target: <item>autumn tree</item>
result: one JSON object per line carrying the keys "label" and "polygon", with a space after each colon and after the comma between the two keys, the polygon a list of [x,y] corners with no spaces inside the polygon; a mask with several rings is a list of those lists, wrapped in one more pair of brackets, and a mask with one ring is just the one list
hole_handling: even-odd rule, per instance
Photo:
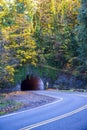
{"label": "autumn tree", "polygon": [[42,1],[38,0],[37,5],[36,13],[34,14],[33,21],[33,25],[35,30],[34,35],[35,38],[37,42],[37,47],[38,57],[38,61],[40,64],[43,63],[48,64],[47,61],[48,63],[48,59],[50,59],[51,54],[53,50],[52,51],[53,47],[53,41],[51,40],[52,32],[53,15],[53,13],[52,0],[46,0]]}
{"label": "autumn tree", "polygon": [[[1,0],[0,3],[0,76],[1,74],[0,83],[1,81],[10,82],[8,81],[13,82],[14,80],[14,74],[16,71],[18,67],[19,70],[20,66],[21,66],[33,64],[35,65],[37,61],[40,66],[40,64],[49,65],[60,69],[67,68],[65,69],[74,68],[75,64],[75,60],[79,58],[80,56],[81,58],[81,63],[85,64],[86,65],[86,41],[86,21],[86,0],[82,1],[82,5],[80,10],[78,13],[78,9],[80,6],[80,1],[78,0],[42,0],[44,1],[38,0],[14,0],[13,2],[9,3],[5,0]],[[77,29],[76,27],[77,25],[78,27]],[[77,17],[78,14],[78,19]],[[78,43],[77,41],[78,38]],[[79,53],[79,57],[78,56]]]}
{"label": "autumn tree", "polygon": [[75,38],[74,29],[77,23],[78,7],[80,6],[80,2],[77,0],[74,1],[70,0],[65,0],[59,1],[61,0],[56,0],[55,11],[56,9],[54,17],[54,26],[53,30],[55,35],[56,35],[56,44],[55,42],[56,49],[55,51],[57,55],[56,56],[56,60],[58,65],[60,64],[61,68],[62,67],[66,65],[67,65],[71,58],[75,57],[77,54],[77,48],[78,48]]}
{"label": "autumn tree", "polygon": [[[16,68],[16,67],[21,66],[25,64],[36,64],[36,53],[35,49],[36,47],[34,38],[32,36],[33,32],[32,21],[31,22],[33,12],[32,8],[27,8],[30,7],[30,3],[26,0],[27,1],[20,0],[16,0],[14,3],[10,4],[7,6],[8,10],[6,13],[4,10],[5,15],[0,19],[2,37],[3,35],[4,37],[5,42],[3,46],[4,54],[3,62],[5,63],[3,68],[5,72],[4,77],[3,75],[3,80],[7,81],[8,82],[13,82],[14,73]],[[34,3],[31,3],[31,7],[33,4]],[[2,60],[1,63],[2,65]]]}
{"label": "autumn tree", "polygon": [[[5,28],[4,28],[2,23],[4,22],[4,18],[7,14],[8,10],[8,8],[4,0],[3,0],[1,1],[0,2],[0,85],[3,84],[1,85],[5,84],[3,83],[7,81],[9,77],[8,76],[8,75],[13,76],[14,70],[14,68],[12,67],[9,68],[8,64],[9,62],[9,52],[7,50],[6,51],[4,47],[7,41],[6,40],[5,36],[6,32]],[[13,79],[14,78],[10,78],[11,83]]]}

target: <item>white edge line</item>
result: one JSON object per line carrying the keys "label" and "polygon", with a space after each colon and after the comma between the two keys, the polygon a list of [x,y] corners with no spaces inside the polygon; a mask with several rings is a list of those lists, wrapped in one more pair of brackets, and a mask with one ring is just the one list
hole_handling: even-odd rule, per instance
{"label": "white edge line", "polygon": [[74,95],[85,97],[87,98],[87,95],[80,94],[76,94]]}
{"label": "white edge line", "polygon": [[[16,112],[14,113],[1,116],[0,115],[0,120],[1,118],[5,118],[11,116],[12,116],[26,112],[28,112],[32,110],[37,110],[35,109],[42,108],[44,106],[48,106],[62,101],[63,99],[64,98],[56,97],[54,98],[57,100],[50,103],[48,103],[44,105],[38,106],[40,107],[31,108],[31,109],[18,112]],[[51,96],[49,97],[53,97],[55,96]],[[44,95],[45,95],[45,94],[44,93]]]}
{"label": "white edge line", "polygon": [[[87,105],[84,105],[84,106],[77,109],[68,113],[66,113],[62,115],[52,118],[48,120],[43,121],[29,126],[27,126],[19,130],[30,130],[37,127],[50,123],[64,118],[70,116],[79,112],[85,109],[87,109]],[[87,97],[86,95],[80,94],[76,94],[74,95],[85,97]]]}
{"label": "white edge line", "polygon": [[54,118],[52,118],[48,120],[47,120],[34,124],[31,125],[23,128],[19,130],[30,130],[37,127],[48,124],[49,123],[59,120],[72,115],[77,113],[83,110],[87,109],[87,105],[84,105],[84,106],[77,109],[68,113],[58,116]]}
{"label": "white edge line", "polygon": [[[38,106],[40,107],[31,108],[31,109],[18,112],[16,112],[14,113],[1,116],[0,115],[0,120],[2,118],[6,118],[7,117],[16,115],[21,113],[28,112],[32,110],[34,110],[40,108],[44,106],[48,106],[52,104],[54,104],[63,100],[63,98],[57,97],[55,96],[51,96],[50,94],[50,97],[56,98],[57,99],[58,98],[59,100],[49,103],[48,103],[44,105]],[[76,94],[74,95],[80,96],[87,97],[86,95],[80,94]],[[47,94],[41,94],[44,95],[49,96]]]}

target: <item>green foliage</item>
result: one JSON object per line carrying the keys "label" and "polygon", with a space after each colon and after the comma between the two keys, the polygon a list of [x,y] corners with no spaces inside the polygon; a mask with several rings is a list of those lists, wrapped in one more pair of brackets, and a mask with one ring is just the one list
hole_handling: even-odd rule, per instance
{"label": "green foliage", "polygon": [[78,41],[79,49],[78,47],[79,56],[81,64],[85,65],[86,67],[87,65],[87,1],[86,0],[82,0],[81,2],[81,6],[79,10],[78,19],[78,25],[77,29]]}
{"label": "green foliage", "polygon": [[[81,2],[78,0],[42,0],[44,1],[38,0],[14,0],[13,2],[9,3],[3,0],[1,0],[0,3],[0,84],[7,83],[16,83],[23,79],[26,75],[27,67],[31,65],[31,64],[36,65],[37,62],[40,67],[39,69],[38,65],[36,68],[34,67],[29,69],[34,71],[34,73],[39,73],[39,71],[41,75],[45,75],[49,77],[55,78],[56,76],[56,70],[51,69],[53,68],[60,69],[65,69],[69,71],[75,69],[78,73],[78,66],[83,66],[83,69],[87,64],[87,10],[87,4],[86,0],[81,0]],[[51,66],[50,68],[46,68],[46,66]],[[81,8],[80,6],[81,3]],[[78,10],[79,7],[79,12]]]}
{"label": "green foliage", "polygon": [[75,39],[75,35],[73,30],[77,23],[77,18],[78,10],[77,10],[80,4],[78,0],[73,1],[69,0],[70,1],[64,0],[60,1],[49,0],[45,0],[45,3],[44,1],[40,2],[40,5],[37,5],[37,10],[35,14],[34,15],[34,24],[35,32],[34,36],[36,40],[37,43],[38,57],[40,63],[51,64],[49,65],[55,66],[58,68],[62,68],[67,65],[67,63],[72,57],[76,57],[77,55],[77,50],[78,46],[76,41]]}
{"label": "green foliage", "polygon": [[[20,1],[16,1],[12,4],[9,4],[9,6],[2,5],[3,10],[1,10],[2,17],[0,19],[0,34],[1,32],[0,41],[0,60],[1,58],[0,67],[0,76],[1,74],[0,80],[0,84],[7,83],[13,83],[14,81],[14,74],[16,70],[16,67],[21,66],[25,64],[36,64],[36,51],[35,49],[36,47],[34,38],[32,37],[33,31],[32,25],[31,21],[28,20],[29,15],[24,12],[26,12],[31,11],[27,9],[23,0]],[[32,14],[29,16],[32,17]],[[5,9],[3,8],[8,7]]]}
{"label": "green foliage", "polygon": [[23,106],[23,103],[19,103],[11,99],[9,100],[10,99],[6,99],[6,95],[2,96],[4,95],[2,93],[0,96],[0,116],[4,114],[7,114],[13,112],[17,110]]}

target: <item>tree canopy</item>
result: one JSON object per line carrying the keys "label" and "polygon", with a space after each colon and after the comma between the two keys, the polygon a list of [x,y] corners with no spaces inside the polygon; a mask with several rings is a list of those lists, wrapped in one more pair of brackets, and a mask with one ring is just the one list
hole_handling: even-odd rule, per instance
{"label": "tree canopy", "polygon": [[8,83],[13,83],[15,79],[14,78],[16,70],[20,69],[22,66],[33,65],[38,65],[36,64],[43,65],[51,65],[49,66],[54,67],[57,69],[66,69],[70,71],[74,70],[78,70],[79,67],[81,67],[85,66],[85,70],[84,73],[86,72],[87,60],[87,1],[85,0],[42,0],[44,1],[38,0],[5,0],[1,0],[0,3],[0,84],[3,84],[3,82]]}

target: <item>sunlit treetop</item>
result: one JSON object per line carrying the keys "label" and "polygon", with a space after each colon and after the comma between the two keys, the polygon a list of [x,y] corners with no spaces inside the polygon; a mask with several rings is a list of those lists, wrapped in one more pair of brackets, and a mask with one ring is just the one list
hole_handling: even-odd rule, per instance
{"label": "sunlit treetop", "polygon": [[3,0],[8,3],[13,3],[15,1],[13,0]]}

